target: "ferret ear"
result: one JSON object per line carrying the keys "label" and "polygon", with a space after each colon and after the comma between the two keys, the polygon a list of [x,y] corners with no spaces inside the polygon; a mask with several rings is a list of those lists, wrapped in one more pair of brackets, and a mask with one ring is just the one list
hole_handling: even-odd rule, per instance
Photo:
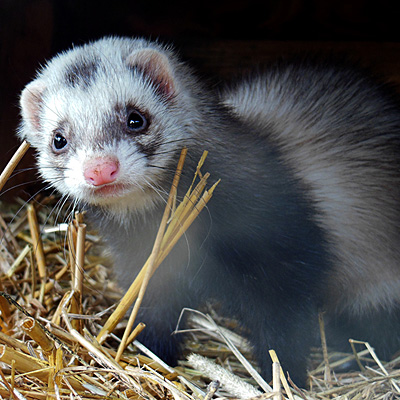
{"label": "ferret ear", "polygon": [[165,55],[154,49],[143,49],[132,52],[128,57],[127,60],[128,65],[132,68],[137,68],[146,76],[151,80],[159,92],[168,99],[170,99],[174,97],[176,90],[174,83],[172,69],[169,60]]}
{"label": "ferret ear", "polygon": [[43,93],[45,89],[45,85],[39,80],[35,80],[27,85],[22,92],[20,99],[21,112],[24,119],[26,121],[37,131],[41,129],[40,122],[40,111],[42,106],[43,100]]}

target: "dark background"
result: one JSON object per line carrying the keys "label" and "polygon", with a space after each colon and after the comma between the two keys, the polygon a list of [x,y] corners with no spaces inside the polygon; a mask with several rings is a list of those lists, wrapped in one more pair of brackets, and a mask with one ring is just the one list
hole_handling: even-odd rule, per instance
{"label": "dark background", "polygon": [[[343,52],[357,58],[370,66],[382,76],[395,83],[400,83],[400,14],[393,1],[341,0],[330,0],[210,1],[157,1],[27,0],[0,0],[0,170],[4,166],[18,145],[14,135],[18,120],[18,96],[23,87],[34,77],[35,70],[54,54],[71,46],[106,35],[146,36],[172,43],[178,48],[183,58],[195,66],[201,75],[215,77],[220,81],[232,77],[240,70],[247,70],[258,64],[288,53],[319,50],[330,50]],[[18,175],[9,182],[10,187],[30,179],[27,175]],[[34,162],[28,157],[23,160],[22,167],[30,166]]]}

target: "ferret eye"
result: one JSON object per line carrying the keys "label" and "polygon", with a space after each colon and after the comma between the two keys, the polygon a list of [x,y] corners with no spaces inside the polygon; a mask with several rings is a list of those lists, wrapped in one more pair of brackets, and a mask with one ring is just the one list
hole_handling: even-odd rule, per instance
{"label": "ferret eye", "polygon": [[129,130],[135,133],[140,133],[146,129],[148,125],[148,123],[145,117],[139,112],[135,110],[135,111],[130,112],[130,113],[127,120],[127,126]]}
{"label": "ferret eye", "polygon": [[59,151],[63,149],[68,143],[67,139],[63,136],[61,134],[57,133],[54,137],[53,142],[53,146],[54,150]]}

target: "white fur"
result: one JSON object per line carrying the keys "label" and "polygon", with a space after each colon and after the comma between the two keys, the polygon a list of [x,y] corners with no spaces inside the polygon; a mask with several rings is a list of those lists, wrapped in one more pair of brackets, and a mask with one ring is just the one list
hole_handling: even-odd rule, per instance
{"label": "white fur", "polygon": [[[179,96],[181,107],[173,112],[167,110],[172,105],[160,101],[149,81],[132,72],[128,64],[134,62],[141,52],[146,56],[150,47],[169,54],[167,50],[150,41],[109,38],[81,47],[75,48],[54,58],[39,74],[37,79],[25,89],[21,99],[23,122],[19,135],[26,138],[39,150],[38,163],[42,177],[56,187],[61,193],[72,196],[78,200],[107,208],[108,212],[120,219],[130,211],[150,207],[155,202],[164,201],[158,189],[160,169],[168,167],[176,146],[171,141],[181,140],[188,136],[188,132],[181,130],[177,122],[186,111],[183,105],[192,101],[177,83],[174,86],[175,95]],[[107,127],[102,127],[116,104],[134,104],[138,109],[147,111],[152,117],[151,128],[147,138],[140,139],[145,143],[158,134],[166,135],[168,139],[161,145],[160,155],[151,162],[160,168],[147,167],[144,156],[137,147],[134,140],[115,141],[102,145],[102,154],[114,154],[118,156],[121,168],[117,183],[125,186],[119,199],[95,196],[93,188],[88,185],[83,176],[83,166],[86,161],[100,154],[98,148],[100,131],[106,141]],[[88,87],[81,88],[68,86],[65,81],[66,66],[71,63],[79,63],[89,53],[94,59],[101,58],[102,62],[96,72],[96,77]],[[50,152],[52,133],[61,122],[67,125],[67,138],[73,147],[64,158],[62,167],[66,169],[60,180],[59,170],[49,167],[54,165]],[[40,130],[31,124],[33,109],[26,93],[36,91],[42,95],[42,106],[40,116]],[[172,73],[175,61],[171,58],[170,65],[161,66],[167,69],[166,73]]]}

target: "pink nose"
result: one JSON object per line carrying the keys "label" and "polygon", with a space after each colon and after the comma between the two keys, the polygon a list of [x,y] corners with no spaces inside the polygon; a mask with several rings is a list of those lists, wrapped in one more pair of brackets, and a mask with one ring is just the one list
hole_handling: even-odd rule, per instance
{"label": "pink nose", "polygon": [[85,163],[83,172],[86,182],[94,186],[99,186],[111,183],[115,181],[118,175],[119,169],[119,161],[116,159],[110,157],[94,158]]}

